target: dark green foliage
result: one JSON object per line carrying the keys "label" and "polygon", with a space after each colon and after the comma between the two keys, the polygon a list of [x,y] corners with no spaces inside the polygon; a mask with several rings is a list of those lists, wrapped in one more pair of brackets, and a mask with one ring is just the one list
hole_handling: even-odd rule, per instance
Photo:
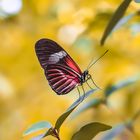
{"label": "dark green foliage", "polygon": [[71,140],[90,140],[96,136],[99,132],[104,131],[111,129],[111,126],[106,125],[101,123],[95,122],[91,123],[90,123],[84,126],[77,132],[73,135]]}
{"label": "dark green foliage", "polygon": [[101,39],[101,45],[104,45],[105,41],[108,36],[112,31],[113,29],[119,21],[123,16],[129,5],[132,0],[124,0],[121,4],[117,9],[114,14],[112,18],[109,22],[105,30]]}

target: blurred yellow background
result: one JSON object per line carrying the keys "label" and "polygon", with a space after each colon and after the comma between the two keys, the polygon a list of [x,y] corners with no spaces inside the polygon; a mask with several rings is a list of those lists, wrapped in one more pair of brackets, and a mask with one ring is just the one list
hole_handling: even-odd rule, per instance
{"label": "blurred yellow background", "polygon": [[[128,23],[110,35],[104,47],[100,47],[99,42],[106,26],[114,11],[122,1],[120,0],[109,0],[105,1],[93,0],[41,0],[38,1],[34,0],[25,1],[17,0],[0,0],[0,140],[10,140],[29,139],[32,135],[23,138],[22,135],[24,131],[31,125],[39,121],[46,120],[54,124],[57,119],[68,107],[74,101],[78,98],[77,90],[74,90],[70,93],[64,96],[57,96],[50,88],[44,74],[43,70],[40,66],[35,53],[34,46],[35,42],[41,38],[49,38],[54,40],[60,44],[71,56],[78,64],[82,70],[82,71],[86,69],[88,64],[92,58],[97,58],[107,49],[109,49],[109,53],[104,57],[94,66],[89,70],[95,82],[103,89],[110,84],[114,84],[119,81],[134,76],[140,72],[140,63],[139,59],[140,53],[140,32],[132,32],[129,25],[140,22],[139,17],[135,17]],[[91,121],[99,121],[113,126],[122,122],[132,117],[140,108],[140,87],[138,82],[128,87],[118,91],[109,98],[109,103],[112,109],[110,110],[103,105],[97,108],[90,109],[85,112],[73,120],[66,122],[62,127],[60,137],[64,140],[69,140],[72,135],[78,128]],[[126,15],[133,13],[140,9],[140,5],[132,2],[127,11]],[[134,125],[136,136],[140,138],[140,117]],[[93,98],[103,97],[104,89],[95,94],[91,97]],[[128,137],[127,140],[137,139],[130,132],[126,132]],[[94,138],[99,140],[103,133]],[[122,140],[121,135],[114,140]],[[56,138],[49,137],[45,139],[53,140]]]}

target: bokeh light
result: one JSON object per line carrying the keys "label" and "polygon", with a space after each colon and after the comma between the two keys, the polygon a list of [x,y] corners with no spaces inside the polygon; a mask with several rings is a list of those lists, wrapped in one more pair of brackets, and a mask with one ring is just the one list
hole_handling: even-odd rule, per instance
{"label": "bokeh light", "polygon": [[7,17],[8,16],[17,14],[21,9],[22,7],[22,0],[1,0],[0,3],[0,13],[3,13],[3,16]]}
{"label": "bokeh light", "polygon": [[11,82],[9,82],[11,81],[7,79],[4,75],[0,74],[0,97],[2,97],[4,99],[11,97],[12,97],[15,91],[14,92],[14,88]]}

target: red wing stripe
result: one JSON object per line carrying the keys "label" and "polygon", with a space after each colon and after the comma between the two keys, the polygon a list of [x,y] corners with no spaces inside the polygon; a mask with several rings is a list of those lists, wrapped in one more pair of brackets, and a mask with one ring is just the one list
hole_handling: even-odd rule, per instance
{"label": "red wing stripe", "polygon": [[75,83],[74,85],[74,81],[73,80],[70,84],[61,90],[62,93],[67,91],[68,90],[72,87],[74,87]]}
{"label": "red wing stripe", "polygon": [[72,86],[63,93],[65,94],[69,92],[74,88],[75,88],[76,85],[74,85]]}
{"label": "red wing stripe", "polygon": [[[80,77],[82,76],[73,69],[69,67],[65,66],[62,67],[64,68],[71,72],[73,76],[75,73],[76,77],[78,77],[76,76]],[[61,65],[57,65],[60,67],[61,67]]]}
{"label": "red wing stripe", "polygon": [[56,87],[56,91],[60,91],[60,93],[62,89],[67,86],[71,83],[72,79],[68,79],[68,80],[57,88]]}
{"label": "red wing stripe", "polygon": [[80,75],[78,75],[72,71],[71,72],[71,68],[70,70],[68,69],[67,68],[67,67],[56,65],[56,67],[65,71],[69,73],[73,76],[76,77]]}
{"label": "red wing stripe", "polygon": [[52,82],[56,81],[56,82],[63,78],[64,78],[66,77],[62,75],[60,76],[54,77],[50,77],[49,81]]}
{"label": "red wing stripe", "polygon": [[63,73],[50,73],[46,76],[50,77],[63,75]]}
{"label": "red wing stripe", "polygon": [[77,84],[75,83],[76,84],[72,84],[74,85],[69,88],[64,92],[62,93],[65,94],[69,92],[73,89],[74,89]]}
{"label": "red wing stripe", "polygon": [[56,88],[64,82],[66,82],[67,78],[64,78],[60,80],[54,84],[53,85],[54,88]]}

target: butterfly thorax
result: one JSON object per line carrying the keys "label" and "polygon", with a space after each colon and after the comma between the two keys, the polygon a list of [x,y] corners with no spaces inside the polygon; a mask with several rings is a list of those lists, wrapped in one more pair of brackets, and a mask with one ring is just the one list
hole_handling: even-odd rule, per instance
{"label": "butterfly thorax", "polygon": [[91,78],[91,76],[88,71],[89,70],[86,70],[82,73],[81,78],[81,82],[80,80],[81,85],[89,79]]}

